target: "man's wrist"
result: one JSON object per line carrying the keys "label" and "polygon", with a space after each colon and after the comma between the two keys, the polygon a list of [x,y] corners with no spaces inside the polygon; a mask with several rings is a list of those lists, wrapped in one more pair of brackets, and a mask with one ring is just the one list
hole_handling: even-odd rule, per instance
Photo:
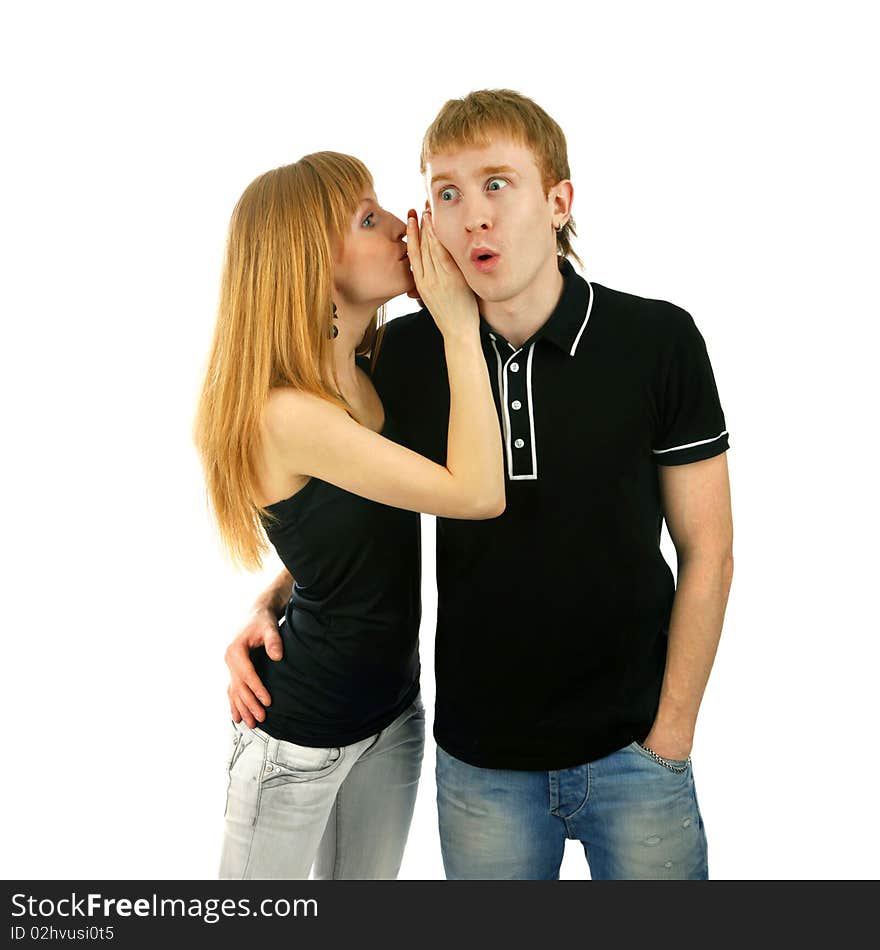
{"label": "man's wrist", "polygon": [[690,716],[665,714],[659,710],[657,716],[652,726],[651,733],[655,735],[659,734],[669,739],[689,746],[693,744],[696,723],[694,718]]}

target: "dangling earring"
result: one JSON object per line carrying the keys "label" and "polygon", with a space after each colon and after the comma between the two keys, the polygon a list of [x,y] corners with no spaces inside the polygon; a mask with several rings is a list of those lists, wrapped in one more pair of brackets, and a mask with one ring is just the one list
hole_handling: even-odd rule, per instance
{"label": "dangling earring", "polygon": [[[331,326],[332,332],[330,335],[331,339],[335,339],[339,334],[338,327],[334,322]],[[334,320],[338,319],[338,314],[336,305],[333,302],[332,307],[332,315],[331,319]]]}

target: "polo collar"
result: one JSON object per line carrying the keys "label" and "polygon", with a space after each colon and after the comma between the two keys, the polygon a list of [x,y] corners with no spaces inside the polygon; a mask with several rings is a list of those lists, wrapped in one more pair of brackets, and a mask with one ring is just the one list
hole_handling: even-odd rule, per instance
{"label": "polo collar", "polygon": [[[573,267],[567,259],[562,258],[559,262],[559,268],[564,280],[563,291],[556,306],[547,320],[523,346],[525,347],[539,339],[546,339],[571,356],[574,356],[587,325],[593,304],[593,287],[575,272]],[[481,334],[493,338],[501,338],[480,315]]]}

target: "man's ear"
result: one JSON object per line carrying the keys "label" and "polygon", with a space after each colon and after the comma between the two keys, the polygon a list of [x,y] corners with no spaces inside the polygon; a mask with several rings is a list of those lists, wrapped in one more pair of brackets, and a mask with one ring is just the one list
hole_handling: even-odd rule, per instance
{"label": "man's ear", "polygon": [[574,194],[572,182],[568,179],[564,179],[552,186],[548,194],[548,200],[552,200],[552,206],[554,218],[564,223],[571,215]]}

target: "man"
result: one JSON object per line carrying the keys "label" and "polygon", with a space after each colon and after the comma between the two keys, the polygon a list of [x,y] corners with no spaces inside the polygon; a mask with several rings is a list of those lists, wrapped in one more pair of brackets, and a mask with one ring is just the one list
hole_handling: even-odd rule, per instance
{"label": "man", "polygon": [[[707,878],[706,840],[689,757],[699,707],[716,650],[732,575],[732,529],[726,459],[727,432],[704,342],[689,315],[671,304],[631,296],[582,279],[569,263],[573,190],[562,130],[537,104],[509,90],[478,91],[446,104],[425,135],[421,157],[435,229],[481,302],[482,339],[503,430],[507,471],[507,508],[499,518],[478,523],[438,519],[436,674],[437,795],[444,864],[448,878],[557,878],[567,837],[582,841],[593,878]],[[440,462],[445,458],[448,393],[441,337],[426,311],[392,321],[384,336],[374,374],[376,387],[411,448]],[[249,724],[267,697],[248,662],[247,647],[265,642],[271,655],[278,641],[273,622],[290,592],[290,577],[283,575],[258,603],[255,617],[228,649],[231,704]],[[658,548],[663,517],[678,553],[678,587]]]}

